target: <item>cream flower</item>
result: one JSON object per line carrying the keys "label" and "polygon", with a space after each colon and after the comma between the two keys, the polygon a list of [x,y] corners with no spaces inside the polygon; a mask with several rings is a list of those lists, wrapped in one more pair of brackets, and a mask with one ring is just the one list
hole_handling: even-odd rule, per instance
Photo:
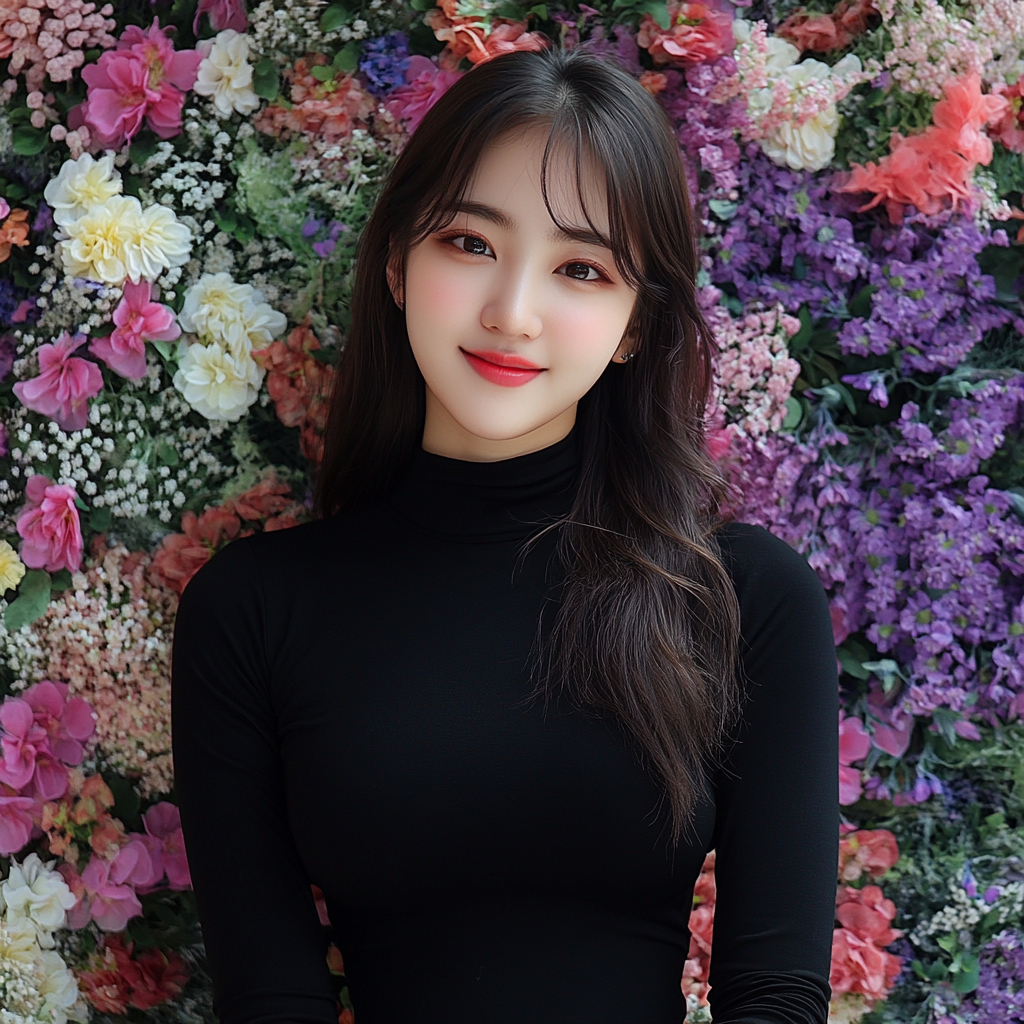
{"label": "cream flower", "polygon": [[159,204],[144,209],[136,197],[114,195],[101,204],[93,207],[65,228],[70,238],[61,243],[62,258],[65,269],[70,274],[117,286],[122,285],[127,277],[135,283],[144,278],[155,279],[162,270],[186,263],[190,254],[191,234],[188,228],[177,220],[172,210]]}
{"label": "cream flower", "polygon": [[196,93],[210,97],[220,116],[229,117],[233,111],[243,115],[251,114],[259,108],[260,102],[252,87],[254,70],[249,62],[249,37],[232,29],[224,29],[212,40],[204,40],[197,44],[197,48],[204,58],[199,66],[197,78],[193,88]]}
{"label": "cream flower", "polygon": [[[779,72],[799,61],[801,51],[782,37],[770,35],[766,37],[767,54],[765,65],[769,72]],[[733,23],[733,33],[737,44],[749,44],[751,35],[751,22],[738,18]]]}
{"label": "cream flower", "polygon": [[0,976],[2,976],[5,963],[18,964],[30,968],[35,964],[40,952],[36,939],[35,929],[27,919],[9,920],[0,917]]}
{"label": "cream flower", "polygon": [[174,385],[182,394],[191,407],[210,420],[234,421],[239,419],[256,400],[264,375],[250,354],[250,347],[246,344],[232,346],[212,341],[208,343],[178,344],[178,368],[173,378]]}
{"label": "cream flower", "polygon": [[204,274],[197,283],[187,290],[178,320],[183,330],[231,347],[242,346],[249,350],[269,344],[284,331],[287,324],[285,316],[265,303],[261,292],[249,285],[235,282],[227,272],[221,272],[214,274]]}
{"label": "cream flower", "polygon": [[122,191],[121,177],[114,167],[114,154],[110,152],[97,160],[85,152],[78,159],[65,161],[56,177],[47,184],[44,190],[44,198],[52,210],[55,223],[61,228],[65,228],[84,214],[92,207],[102,204]]}
{"label": "cream flower", "polygon": [[[768,133],[761,141],[762,148],[768,157],[777,164],[795,170],[819,171],[831,163],[835,150],[835,138],[839,123],[836,105],[832,103],[800,125],[795,121],[786,121]],[[831,82],[831,71],[828,65],[812,58],[782,69],[781,74],[795,93],[817,83]]]}
{"label": "cream flower", "polygon": [[64,925],[66,912],[75,905],[76,899],[60,874],[52,869],[53,861],[45,865],[34,851],[27,856],[20,865],[12,859],[8,877],[0,885],[0,906],[6,906],[8,920],[29,920],[35,929],[40,948],[49,949],[54,947],[53,932]]}
{"label": "cream flower", "polygon": [[[44,950],[40,955],[37,969],[39,977],[38,991],[43,1000],[42,1018],[52,1024],[66,1024],[79,998],[79,991],[76,978],[58,953]],[[72,1019],[80,1019],[76,1013]]]}
{"label": "cream flower", "polygon": [[17,588],[25,574],[26,569],[14,548],[6,541],[0,539],[0,593]]}

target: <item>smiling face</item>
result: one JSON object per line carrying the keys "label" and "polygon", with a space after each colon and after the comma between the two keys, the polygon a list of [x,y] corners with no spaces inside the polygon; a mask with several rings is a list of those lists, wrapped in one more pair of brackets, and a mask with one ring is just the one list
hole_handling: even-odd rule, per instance
{"label": "smiling face", "polygon": [[[426,415],[422,445],[428,452],[475,461],[493,461],[537,450],[564,438],[574,424],[577,404],[613,360],[632,347],[624,337],[637,294],[617,271],[612,252],[598,237],[581,243],[562,234],[551,219],[542,197],[540,171],[547,130],[534,129],[486,147],[455,219],[408,250],[403,291],[396,274],[388,273],[392,292],[404,308],[411,349],[426,385]],[[549,158],[547,184],[551,207],[562,222],[590,231],[576,192],[575,169],[555,152]],[[591,219],[605,240],[610,233],[602,175],[593,166],[583,166],[584,196]]]}

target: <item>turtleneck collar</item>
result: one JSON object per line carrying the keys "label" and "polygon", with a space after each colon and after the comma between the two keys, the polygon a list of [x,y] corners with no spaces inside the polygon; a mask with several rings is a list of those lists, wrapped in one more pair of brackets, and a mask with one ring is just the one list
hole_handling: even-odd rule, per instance
{"label": "turtleneck collar", "polygon": [[397,516],[431,535],[473,543],[483,543],[525,539],[541,526],[568,512],[573,498],[579,465],[578,429],[575,425],[566,437],[552,445],[524,455],[493,462],[475,462],[446,457],[416,449],[405,476],[388,497]]}

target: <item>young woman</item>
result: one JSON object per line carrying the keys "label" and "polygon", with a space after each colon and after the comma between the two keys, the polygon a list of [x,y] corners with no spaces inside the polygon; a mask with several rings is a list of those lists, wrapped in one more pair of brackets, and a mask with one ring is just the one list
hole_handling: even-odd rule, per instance
{"label": "young woman", "polygon": [[[801,557],[762,529],[717,521],[722,485],[705,453],[702,432],[713,350],[695,298],[696,242],[676,139],[658,104],[626,73],[594,56],[555,50],[504,54],[469,71],[430,111],[397,160],[361,239],[350,333],[343,351],[317,494],[317,522],[231,543],[191,581],[180,602],[173,651],[174,754],[182,821],[222,1024],[334,1022],[335,1007],[311,882],[323,890],[360,1024],[680,1023],[687,1009],[680,990],[694,883],[707,851],[715,848],[717,890],[710,1000],[715,1024],[822,1024],[826,1021],[838,843],[838,698],[829,610],[819,581]],[[244,856],[224,857],[224,833]]]}

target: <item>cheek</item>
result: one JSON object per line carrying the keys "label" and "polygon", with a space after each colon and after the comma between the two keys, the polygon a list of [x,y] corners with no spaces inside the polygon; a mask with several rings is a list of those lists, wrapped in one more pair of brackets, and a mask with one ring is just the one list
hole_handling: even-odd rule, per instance
{"label": "cheek", "polygon": [[458,272],[459,268],[450,261],[430,258],[427,254],[411,254],[406,270],[406,311],[411,326],[420,323],[434,325],[445,322],[449,323],[468,307],[469,281]]}
{"label": "cheek", "polygon": [[594,296],[586,296],[590,301],[565,300],[554,305],[545,318],[545,331],[559,353],[581,365],[607,363],[620,342],[631,312],[631,306],[609,296],[609,301],[593,301]]}

